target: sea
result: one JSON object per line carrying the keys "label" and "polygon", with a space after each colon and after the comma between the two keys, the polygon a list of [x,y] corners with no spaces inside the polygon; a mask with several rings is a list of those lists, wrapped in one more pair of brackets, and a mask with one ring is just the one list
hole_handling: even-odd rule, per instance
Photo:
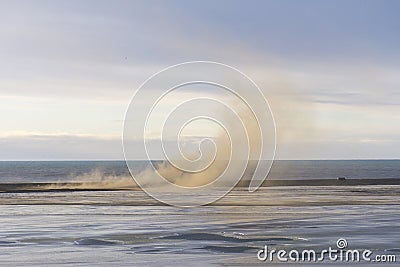
{"label": "sea", "polygon": [[[251,194],[245,187],[237,187],[220,200],[205,206],[183,208],[166,205],[155,200],[141,190],[58,190],[0,191],[0,266],[7,266],[271,266],[278,265],[319,266],[325,264],[337,266],[351,265],[368,266],[400,266],[400,183],[387,184],[379,181],[400,180],[400,160],[317,160],[313,161],[275,161],[267,179],[308,181],[290,186],[263,186]],[[0,166],[0,184],[38,183],[57,183],[119,179],[132,179],[124,161],[1,161]],[[339,176],[349,180],[375,180],[373,184],[313,185],[312,180],[336,180]],[[315,251],[316,259],[296,257],[296,251]],[[147,166],[146,162],[138,161],[133,173],[141,173]],[[344,257],[348,251],[360,251],[360,260]],[[333,258],[323,251],[338,250]],[[362,258],[364,251],[371,252],[368,257]],[[264,252],[276,251],[272,256]],[[279,259],[277,251],[283,251]]]}

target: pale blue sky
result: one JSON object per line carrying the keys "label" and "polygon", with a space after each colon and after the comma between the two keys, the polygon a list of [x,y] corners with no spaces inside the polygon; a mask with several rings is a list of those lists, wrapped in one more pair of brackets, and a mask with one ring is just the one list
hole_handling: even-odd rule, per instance
{"label": "pale blue sky", "polygon": [[314,159],[337,158],[400,158],[400,30],[400,1],[2,1],[0,12],[0,103],[1,110],[0,143],[0,159],[122,159],[121,141],[123,116],[130,99],[136,88],[151,75],[168,66],[189,60],[209,60],[221,62],[238,68],[257,82],[268,98],[277,121],[278,139],[278,158]]}

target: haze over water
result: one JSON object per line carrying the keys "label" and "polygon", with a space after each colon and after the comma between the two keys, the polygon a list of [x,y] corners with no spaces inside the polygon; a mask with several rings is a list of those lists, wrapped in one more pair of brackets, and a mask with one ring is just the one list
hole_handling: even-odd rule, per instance
{"label": "haze over water", "polygon": [[[277,1],[211,0],[195,1],[58,0],[2,0],[0,11],[0,266],[8,266],[272,266],[286,262],[258,261],[257,254],[262,249],[290,251],[312,249],[320,256],[329,247],[336,248],[338,239],[346,239],[347,249],[371,250],[372,257],[382,255],[395,256],[400,262],[400,15],[400,0]],[[245,164],[265,163],[260,169],[246,168]],[[348,263],[328,261],[322,262],[342,266]],[[238,186],[221,198],[243,176]],[[369,262],[368,266],[383,266],[383,263]],[[267,180],[263,181],[273,161]]]}

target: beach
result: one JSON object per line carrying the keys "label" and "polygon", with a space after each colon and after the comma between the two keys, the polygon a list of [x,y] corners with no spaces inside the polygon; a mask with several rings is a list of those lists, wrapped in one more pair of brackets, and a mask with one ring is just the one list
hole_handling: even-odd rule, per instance
{"label": "beach", "polygon": [[[285,161],[274,163],[271,175],[257,191],[250,193],[244,181],[224,197],[205,206],[183,208],[169,206],[150,197],[133,183],[124,162],[1,162],[2,177],[0,185],[0,244],[2,251],[0,262],[4,265],[24,265],[28,262],[33,265],[92,266],[161,266],[263,266],[269,264],[291,264],[279,261],[260,261],[256,254],[266,246],[272,249],[312,249],[319,253],[330,246],[334,247],[339,238],[346,239],[349,249],[369,249],[376,255],[392,255],[400,258],[400,179],[395,178],[399,161]],[[344,263],[324,258],[324,262],[339,266]],[[138,161],[137,168],[138,174],[147,166]],[[338,175],[346,175],[346,180],[334,178]],[[220,191],[216,189],[208,193],[218,195]],[[313,264],[308,262],[296,262],[301,265]]]}
{"label": "beach", "polygon": [[13,193],[0,193],[0,222],[2,226],[0,230],[2,252],[0,262],[4,265],[23,265],[28,262],[33,265],[92,266],[161,266],[226,266],[263,266],[269,263],[257,260],[257,252],[266,245],[276,248],[295,249],[314,249],[318,251],[335,245],[337,238],[345,238],[352,249],[370,249],[376,254],[388,254],[400,256],[400,222],[399,204],[400,186],[365,186],[298,186],[262,188],[251,195],[245,190],[236,190],[214,204],[205,207],[179,208],[161,205],[140,191],[80,191]]}

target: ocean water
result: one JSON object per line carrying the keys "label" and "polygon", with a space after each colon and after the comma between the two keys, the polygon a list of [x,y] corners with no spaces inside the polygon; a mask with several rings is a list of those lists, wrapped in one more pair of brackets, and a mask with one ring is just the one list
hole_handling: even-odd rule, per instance
{"label": "ocean water", "polygon": [[[109,177],[130,177],[129,171],[124,161],[0,161],[0,183],[37,182],[64,182]],[[295,161],[291,160],[283,161],[276,160],[273,165],[267,179],[335,179],[343,176],[348,178],[363,179],[375,179],[400,178],[400,160],[301,160]],[[137,174],[144,170],[147,166],[146,161],[136,161],[136,168],[132,170],[133,174]]]}
{"label": "ocean water", "polygon": [[[251,194],[245,188],[237,188],[225,197],[207,207],[179,208],[162,205],[139,190],[109,191],[57,191],[0,193],[0,266],[50,266],[54,265],[75,266],[242,266],[291,265],[291,263],[262,261],[257,259],[257,252],[267,246],[273,249],[296,250],[312,249],[319,253],[330,247],[336,248],[336,241],[340,238],[347,239],[348,249],[371,250],[374,255],[394,255],[398,263],[368,263],[369,266],[397,265],[400,260],[400,185],[375,185],[335,186],[296,186],[264,187]],[[128,175],[124,162],[0,162],[0,183],[35,182],[55,182],[106,176],[116,177]],[[271,175],[275,179],[326,179],[339,177],[379,179],[400,177],[400,161],[287,161],[275,163]],[[342,266],[349,263],[325,259],[324,263]],[[138,162],[138,172],[146,167],[143,162]],[[297,265],[308,265],[308,262],[301,262]]]}

